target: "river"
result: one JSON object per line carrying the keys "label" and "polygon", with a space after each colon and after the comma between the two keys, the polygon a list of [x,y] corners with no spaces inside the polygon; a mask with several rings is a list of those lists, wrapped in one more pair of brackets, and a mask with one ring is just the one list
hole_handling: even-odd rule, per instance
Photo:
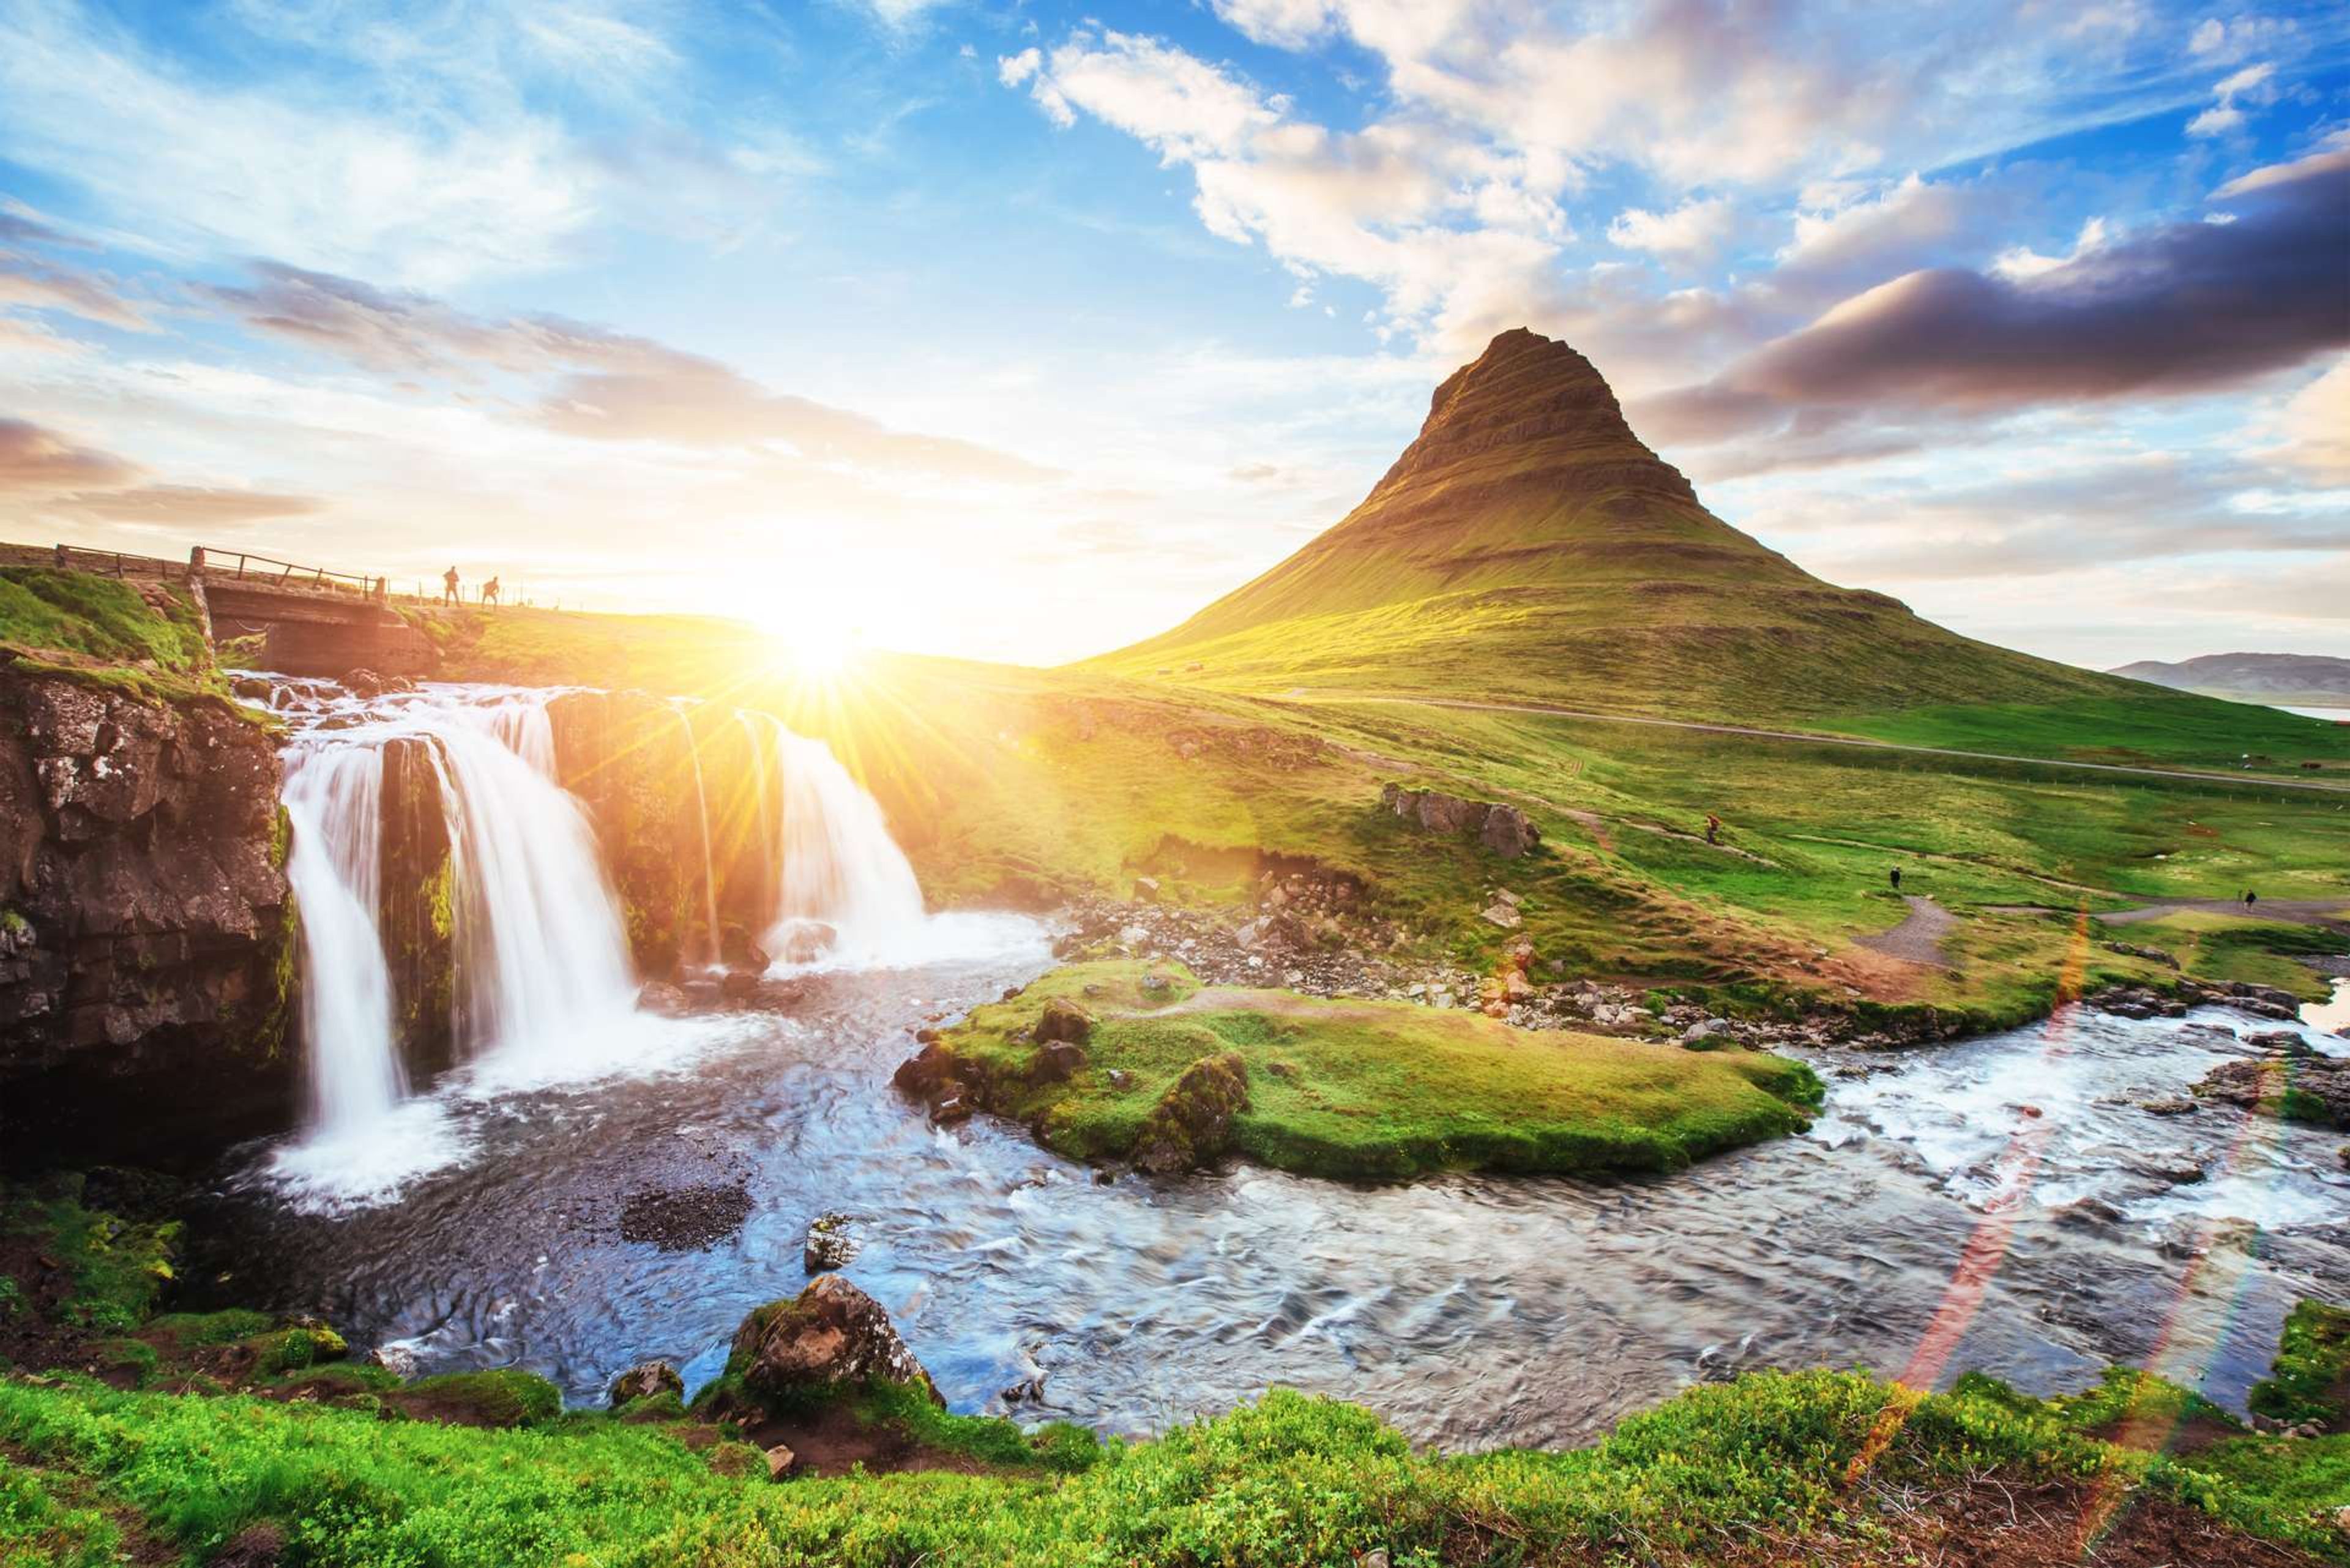
{"label": "river", "polygon": [[[1717,1158],[1669,1178],[1607,1181],[1460,1177],[1363,1189],[1244,1168],[1169,1184],[1124,1176],[1107,1185],[989,1120],[935,1130],[887,1084],[920,1021],[989,998],[1048,964],[1043,928],[1002,921],[992,950],[921,967],[821,974],[791,1016],[736,1014],[676,1023],[638,1066],[582,1083],[527,1089],[466,1074],[421,1101],[447,1162],[356,1207],[286,1193],[258,1149],[221,1204],[221,1250],[205,1266],[346,1325],[360,1345],[398,1341],[432,1370],[515,1364],[546,1372],[585,1404],[636,1360],[665,1356],[706,1380],[747,1310],[803,1285],[803,1228],[820,1210],[848,1212],[863,1249],[844,1271],[884,1303],[957,1409],[1003,1409],[999,1391],[1042,1372],[1044,1398],[1014,1412],[1141,1433],[1288,1385],[1367,1403],[1417,1438],[1455,1448],[1578,1442],[1690,1383],[1761,1366],[1856,1366],[1898,1373],[1938,1313],[1950,1313],[1953,1268],[1970,1240],[2012,1232],[1942,1376],[1978,1366],[2041,1392],[2085,1384],[2107,1360],[2153,1361],[2234,1408],[2263,1369],[2297,1294],[2350,1300],[2350,1181],[2332,1135],[2217,1107],[2164,1117],[2139,1104],[2177,1096],[2265,1023],[2216,1010],[2144,1023],[2085,1012],[1995,1037],[1895,1055],[1822,1053],[1829,1104],[1810,1134]],[[750,1201],[741,1229],[706,1248],[671,1251],[619,1234],[626,1201],[644,1190],[739,1186]]]}

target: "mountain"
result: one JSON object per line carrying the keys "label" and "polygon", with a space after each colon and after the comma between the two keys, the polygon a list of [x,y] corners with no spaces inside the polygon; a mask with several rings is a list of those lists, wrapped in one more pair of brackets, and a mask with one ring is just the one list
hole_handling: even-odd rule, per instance
{"label": "mountain", "polygon": [[1420,433],[1351,514],[1279,565],[1164,634],[1090,662],[1128,677],[1170,676],[1232,691],[1378,691],[1536,699],[1589,708],[1731,719],[1861,714],[1942,703],[2056,703],[2138,691],[2100,675],[1962,638],[1918,618],[1891,597],[1828,585],[1707,512],[1686,478],[1637,438],[1604,378],[1573,348],[1523,328],[1506,332],[1437,389]]}
{"label": "mountain", "polygon": [[2350,707],[2350,658],[2308,655],[2240,653],[2205,655],[2178,662],[2137,661],[2109,671],[2121,678],[2250,703]]}

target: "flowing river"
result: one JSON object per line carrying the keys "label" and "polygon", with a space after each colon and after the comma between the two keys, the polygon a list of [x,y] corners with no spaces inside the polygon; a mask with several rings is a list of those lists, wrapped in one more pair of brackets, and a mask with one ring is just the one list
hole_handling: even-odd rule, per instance
{"label": "flowing river", "polygon": [[[363,1345],[398,1344],[428,1370],[515,1365],[547,1373],[578,1403],[598,1403],[617,1373],[650,1356],[676,1361],[694,1385],[719,1370],[732,1330],[750,1308],[803,1286],[802,1235],[819,1212],[848,1213],[860,1251],[843,1271],[884,1303],[953,1406],[1145,1433],[1285,1385],[1364,1402],[1416,1438],[1454,1449],[1579,1442],[1690,1383],[1765,1366],[1857,1366],[1898,1375],[1929,1334],[1953,1346],[1938,1376],[1978,1367],[2041,1392],[2084,1386],[2110,1360],[2148,1364],[2239,1410],[2297,1295],[2350,1301],[2350,1175],[2337,1155],[2344,1137],[2219,1106],[2157,1113],[2270,1023],[2216,1009],[2148,1022],[2081,1012],[1996,1037],[1895,1054],[1819,1053],[1829,1103],[1810,1132],[1661,1178],[1599,1181],[1459,1177],[1376,1188],[1319,1182],[1243,1167],[1170,1183],[1125,1176],[1106,1183],[988,1119],[936,1130],[888,1084],[917,1026],[989,999],[1049,967],[1046,927],[1022,919],[908,914],[895,883],[881,895],[909,928],[895,945],[868,928],[846,961],[808,973],[790,1010],[657,1021],[621,1011],[565,1071],[550,1073],[543,1040],[513,1058],[498,1047],[385,1111],[369,1137],[328,1136],[334,1105],[307,1133],[243,1153],[217,1199],[215,1253],[197,1261],[225,1298],[324,1314]],[[645,1193],[717,1195],[742,1220],[702,1246],[627,1239],[622,1218]],[[853,878],[898,873],[847,811],[832,867]],[[2350,1043],[2303,1027],[2317,1048],[2340,1054]],[[1042,1394],[1007,1406],[1003,1391],[1027,1383]]]}

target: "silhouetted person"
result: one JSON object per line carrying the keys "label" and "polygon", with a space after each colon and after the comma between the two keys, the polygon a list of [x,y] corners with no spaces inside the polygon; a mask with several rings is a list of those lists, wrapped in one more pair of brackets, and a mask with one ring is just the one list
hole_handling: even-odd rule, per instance
{"label": "silhouetted person", "polygon": [[1889,869],[1889,879],[1892,889],[1898,893],[1901,886],[1902,875],[1901,868],[1897,866]]}
{"label": "silhouetted person", "polygon": [[2257,900],[2257,893],[2248,888],[2243,895],[2242,900],[2248,914],[2251,911]]}
{"label": "silhouetted person", "polygon": [[500,602],[501,585],[498,577],[493,576],[484,586],[482,592],[483,602],[486,605],[494,605]]}
{"label": "silhouetted person", "polygon": [[456,567],[452,566],[443,575],[442,580],[444,587],[442,604],[461,604],[459,592],[460,577]]}
{"label": "silhouetted person", "polygon": [[1709,845],[1718,845],[1720,841],[1720,833],[1721,826],[1721,820],[1718,815],[1709,814],[1707,820],[1706,841]]}

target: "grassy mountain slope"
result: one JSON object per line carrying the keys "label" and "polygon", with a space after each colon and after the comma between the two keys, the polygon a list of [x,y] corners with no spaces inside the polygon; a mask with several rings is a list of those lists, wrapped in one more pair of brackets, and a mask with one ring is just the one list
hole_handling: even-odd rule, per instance
{"label": "grassy mountain slope", "polygon": [[1369,691],[1541,701],[1585,709],[1748,722],[1774,721],[1862,733],[1869,718],[1892,712],[2007,706],[2042,722],[2126,703],[2150,756],[2164,754],[2169,729],[2221,727],[2237,753],[2328,745],[2310,727],[2115,679],[1966,639],[1920,618],[1891,597],[1828,585],[1706,512],[1685,478],[1637,438],[1603,379],[1575,349],[1523,329],[1505,333],[1437,389],[1422,432],[1354,513],[1291,557],[1165,634],[1089,662],[1103,672],[1235,692]]}

